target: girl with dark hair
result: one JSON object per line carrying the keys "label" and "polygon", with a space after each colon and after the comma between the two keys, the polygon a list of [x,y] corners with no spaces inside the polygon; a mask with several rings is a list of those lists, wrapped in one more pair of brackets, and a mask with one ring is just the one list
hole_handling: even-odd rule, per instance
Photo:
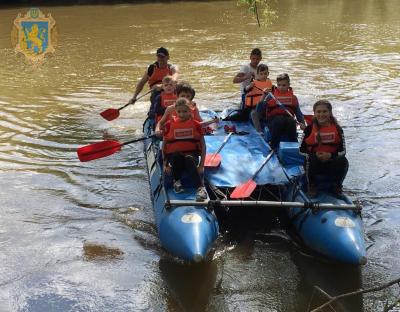
{"label": "girl with dark hair", "polygon": [[300,148],[300,153],[306,156],[305,165],[304,165],[308,182],[308,195],[314,198],[317,194],[317,188],[315,179],[316,175],[325,175],[333,178],[334,184],[334,191],[335,195],[341,195],[343,182],[348,170],[348,161],[345,156],[346,151],[345,146],[345,140],[343,132],[332,112],[332,106],[330,102],[326,100],[318,100],[313,107],[314,116],[312,124],[308,126],[304,129],[304,136]]}

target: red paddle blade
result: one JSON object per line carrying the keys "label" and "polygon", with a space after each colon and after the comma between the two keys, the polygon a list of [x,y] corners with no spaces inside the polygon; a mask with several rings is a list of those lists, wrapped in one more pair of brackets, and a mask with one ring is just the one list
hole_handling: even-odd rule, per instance
{"label": "red paddle blade", "polygon": [[220,165],[221,161],[221,156],[222,155],[213,153],[211,154],[206,154],[204,165],[206,167],[217,167]]}
{"label": "red paddle blade", "polygon": [[250,196],[255,189],[257,185],[255,181],[251,179],[246,182],[236,187],[230,196],[231,199],[235,199],[246,198]]}
{"label": "red paddle blade", "polygon": [[306,125],[311,125],[312,123],[313,117],[315,116],[311,115],[304,115],[304,120],[306,121]]}
{"label": "red paddle blade", "polygon": [[89,161],[108,156],[117,152],[121,149],[122,144],[118,141],[114,141],[108,140],[109,141],[104,141],[92,144],[82,147],[78,148],[77,152],[79,160],[83,162]]}
{"label": "red paddle blade", "polygon": [[120,113],[118,109],[110,108],[100,113],[101,116],[105,119],[109,121],[111,121],[119,117]]}

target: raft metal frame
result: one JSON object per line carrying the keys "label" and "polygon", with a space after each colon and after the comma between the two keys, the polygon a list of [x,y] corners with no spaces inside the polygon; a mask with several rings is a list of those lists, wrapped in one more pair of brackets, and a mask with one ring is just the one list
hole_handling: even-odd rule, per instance
{"label": "raft metal frame", "polygon": [[264,207],[287,208],[299,208],[316,210],[320,210],[324,209],[329,210],[354,210],[355,212],[359,212],[363,209],[360,203],[352,204],[338,204],[324,203],[302,202],[271,201],[264,201],[232,200],[210,200],[204,201],[182,200],[166,200],[165,205],[170,207],[189,206],[196,206],[207,207],[208,209],[212,209],[218,207]]}

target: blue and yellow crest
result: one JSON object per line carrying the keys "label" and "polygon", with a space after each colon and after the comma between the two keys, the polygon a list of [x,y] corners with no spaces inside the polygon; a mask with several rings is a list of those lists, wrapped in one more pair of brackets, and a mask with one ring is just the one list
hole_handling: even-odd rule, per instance
{"label": "blue and yellow crest", "polygon": [[24,54],[28,62],[34,65],[38,65],[44,61],[46,54],[50,54],[54,52],[57,44],[57,33],[55,25],[55,21],[52,17],[50,13],[46,16],[37,8],[31,8],[23,17],[20,12],[14,22],[13,29],[11,35],[12,42],[16,52]]}

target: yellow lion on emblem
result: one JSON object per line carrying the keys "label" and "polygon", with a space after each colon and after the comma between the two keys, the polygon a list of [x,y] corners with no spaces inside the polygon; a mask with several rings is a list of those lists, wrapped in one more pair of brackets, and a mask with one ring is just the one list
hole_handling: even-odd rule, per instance
{"label": "yellow lion on emblem", "polygon": [[[46,31],[47,30],[43,29],[40,32],[40,36],[39,33],[39,28],[37,24],[33,24],[31,30],[29,31],[28,27],[23,27],[23,31],[24,37],[23,35],[22,41],[23,49],[25,50],[31,50],[31,53],[35,53],[38,54],[43,53],[43,45],[44,35]],[[29,49],[28,49],[28,45],[27,42],[30,41],[31,45]],[[35,46],[37,49],[37,51],[35,51]]]}

